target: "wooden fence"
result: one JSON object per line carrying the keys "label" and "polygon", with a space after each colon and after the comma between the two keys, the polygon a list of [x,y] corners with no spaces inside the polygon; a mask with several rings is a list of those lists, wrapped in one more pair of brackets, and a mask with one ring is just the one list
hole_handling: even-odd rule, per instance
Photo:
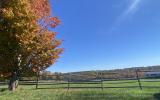
{"label": "wooden fence", "polygon": [[[53,88],[62,85],[61,87],[57,87],[60,88],[64,88],[70,90],[68,89],[79,88],[93,88],[97,89],[98,88],[102,90],[104,90],[106,88],[139,88],[141,91],[144,88],[160,88],[160,86],[146,86],[141,83],[146,82],[160,82],[160,80],[157,79],[153,80],[149,79],[145,79],[145,80],[139,77],[139,73],[144,72],[151,72],[149,71],[142,71],[136,70],[135,73],[135,77],[133,78],[129,78],[113,79],[107,79],[103,77],[104,75],[104,73],[102,72],[97,72],[97,74],[93,74],[93,79],[81,80],[79,79],[75,80],[77,76],[78,77],[85,77],[85,75],[77,75],[73,73],[69,73],[65,75],[65,79],[61,80],[62,81],[50,80],[41,80],[40,77],[42,75],[37,74],[37,78],[34,80],[20,80],[19,84],[22,85],[35,85],[35,88],[38,89],[42,89],[44,88],[40,86],[52,86]],[[117,86],[115,85],[122,84],[133,84],[131,83],[136,84],[138,85],[134,86],[136,85],[132,86]],[[7,80],[6,82],[0,82],[0,86],[5,85],[7,84]],[[115,73],[107,73],[110,74],[117,74]],[[91,85],[89,86],[84,86],[85,85]],[[74,77],[74,79],[71,78]],[[81,85],[83,86],[79,86],[80,85]],[[111,85],[113,86],[110,86]]]}

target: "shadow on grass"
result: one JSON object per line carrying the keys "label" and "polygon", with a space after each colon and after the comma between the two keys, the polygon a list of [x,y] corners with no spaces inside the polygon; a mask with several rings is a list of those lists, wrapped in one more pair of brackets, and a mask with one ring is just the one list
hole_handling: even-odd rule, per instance
{"label": "shadow on grass", "polygon": [[3,92],[9,89],[7,88],[2,88],[1,87],[0,92]]}
{"label": "shadow on grass", "polygon": [[88,93],[74,92],[75,93],[71,92],[73,93],[68,92],[68,94],[61,94],[61,96],[58,96],[57,100],[106,100],[110,99],[111,100],[116,100],[120,98],[118,97],[111,96],[115,94],[111,94],[97,93]]}
{"label": "shadow on grass", "polygon": [[160,93],[157,93],[153,95],[155,100],[160,100]]}
{"label": "shadow on grass", "polygon": [[57,88],[51,87],[53,88],[38,88],[35,90],[40,89],[66,89],[64,88]]}
{"label": "shadow on grass", "polygon": [[[149,98],[145,97],[137,96],[133,96],[125,94],[126,95],[119,93],[120,94],[115,93],[111,93],[97,92],[68,92],[68,94],[61,94],[61,96],[58,96],[57,100],[150,100]],[[158,98],[157,100],[159,100]]]}
{"label": "shadow on grass", "polygon": [[[148,97],[149,96],[144,95],[146,94],[138,95],[137,94],[129,95],[131,94],[126,92],[122,93],[118,92],[119,91],[115,92],[111,92],[98,90],[81,90],[79,91],[78,89],[78,92],[75,88],[75,92],[73,88],[69,90],[71,90],[72,91],[68,91],[65,93],[61,93],[57,95],[57,99],[55,100],[152,100],[150,99],[154,96],[153,95]],[[158,99],[155,100],[160,100],[159,97],[160,99],[160,95],[159,95]],[[43,87],[42,89],[44,89]]]}

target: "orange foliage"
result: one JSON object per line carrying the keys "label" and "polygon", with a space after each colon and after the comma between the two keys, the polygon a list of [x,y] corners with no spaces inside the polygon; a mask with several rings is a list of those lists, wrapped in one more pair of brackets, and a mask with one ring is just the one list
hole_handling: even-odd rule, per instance
{"label": "orange foliage", "polygon": [[[56,33],[49,30],[49,28],[54,28],[61,23],[58,17],[52,16],[51,15],[50,13],[51,9],[49,4],[49,0],[1,0],[0,3],[0,22],[1,20],[0,27],[0,55],[0,66],[1,64],[3,70],[1,71],[0,76],[5,76],[10,75],[9,73],[13,72],[13,70],[20,68],[24,73],[26,69],[31,69],[31,71],[35,72],[46,69],[47,68],[51,65],[55,63],[57,58],[58,58],[60,53],[62,53],[63,49],[58,46],[61,44],[61,40],[56,39]],[[18,61],[19,55],[21,55],[20,60],[21,60],[21,64],[22,65],[18,66],[20,62]]]}

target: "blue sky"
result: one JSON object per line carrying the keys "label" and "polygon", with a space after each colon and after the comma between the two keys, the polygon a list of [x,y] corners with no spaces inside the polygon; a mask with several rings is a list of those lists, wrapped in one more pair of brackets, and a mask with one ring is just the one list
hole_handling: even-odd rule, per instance
{"label": "blue sky", "polygon": [[61,56],[55,64],[51,66],[48,70],[55,72],[55,71],[62,72],[68,72],[90,70],[105,70],[121,68],[142,66],[155,65],[160,65],[160,15],[159,8],[160,0],[52,0],[50,1],[52,8],[52,14],[59,17],[61,21],[61,25],[58,26],[55,30],[58,34],[58,38],[64,40],[62,46],[65,50]]}

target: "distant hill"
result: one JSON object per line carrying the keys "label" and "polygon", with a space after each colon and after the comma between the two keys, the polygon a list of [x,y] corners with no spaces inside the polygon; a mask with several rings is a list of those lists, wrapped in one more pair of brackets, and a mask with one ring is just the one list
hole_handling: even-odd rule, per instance
{"label": "distant hill", "polygon": [[85,71],[75,72],[67,73],[63,73],[64,78],[66,79],[68,78],[69,80],[70,76],[72,80],[90,80],[103,78],[104,79],[115,79],[130,78],[134,78],[132,79],[136,78],[136,70],[137,70],[141,71],[139,73],[138,71],[139,77],[143,78],[146,76],[144,76],[146,72],[151,72],[149,71],[153,72],[151,71],[155,72],[159,71],[160,73],[160,65],[158,65],[156,66],[141,67],[137,67],[127,68],[122,69],[106,70],[101,70]]}
{"label": "distant hill", "polygon": [[158,65],[156,66],[140,67],[136,67],[120,69],[106,70],[99,70],[85,71],[75,72],[65,73],[61,73],[55,72],[57,73],[52,73],[48,71],[43,71],[41,74],[41,79],[50,79],[50,80],[54,79],[58,80],[62,80],[69,81],[67,80],[74,81],[81,81],[85,80],[83,81],[90,80],[95,80],[99,79],[108,80],[112,79],[113,80],[130,78],[128,79],[135,79],[136,77],[136,70],[139,70],[138,74],[140,78],[145,78],[145,73],[148,72],[157,72],[159,71],[160,73],[160,65]]}

